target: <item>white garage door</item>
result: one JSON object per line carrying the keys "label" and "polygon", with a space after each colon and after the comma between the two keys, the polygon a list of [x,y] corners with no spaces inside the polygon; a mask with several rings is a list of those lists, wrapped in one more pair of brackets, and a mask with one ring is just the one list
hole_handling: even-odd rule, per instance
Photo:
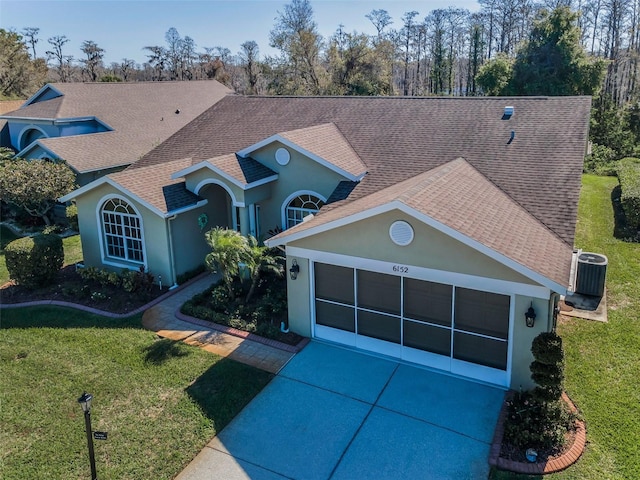
{"label": "white garage door", "polygon": [[503,385],[508,385],[508,368],[510,296],[403,277],[316,262],[314,266],[315,304],[314,336],[321,338],[407,360],[463,375]]}

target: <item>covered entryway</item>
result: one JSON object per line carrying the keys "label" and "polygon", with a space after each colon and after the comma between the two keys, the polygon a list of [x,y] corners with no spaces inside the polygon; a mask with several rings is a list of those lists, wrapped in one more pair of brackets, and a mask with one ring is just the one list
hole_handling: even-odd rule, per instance
{"label": "covered entryway", "polygon": [[513,301],[511,295],[497,293],[410,277],[411,268],[404,266],[394,268],[395,275],[318,262],[313,262],[314,302],[314,337],[386,355],[508,387],[510,362],[509,343]]}

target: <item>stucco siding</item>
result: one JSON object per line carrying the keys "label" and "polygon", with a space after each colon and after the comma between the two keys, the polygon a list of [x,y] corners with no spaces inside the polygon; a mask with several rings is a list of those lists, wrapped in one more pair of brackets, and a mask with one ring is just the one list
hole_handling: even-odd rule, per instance
{"label": "stucco siding", "polygon": [[[552,309],[549,303],[553,300],[547,301],[540,299],[533,299],[529,297],[515,295],[515,315],[513,329],[511,388],[519,390],[527,390],[536,386],[531,378],[530,364],[534,360],[531,350],[532,341],[539,334],[550,330]],[[532,305],[537,315],[533,329],[525,325],[525,313]]]}
{"label": "stucco siding", "polygon": [[[389,212],[290,243],[291,246],[336,253],[434,269],[535,285],[531,280],[481,253],[401,212]],[[389,236],[389,228],[396,220],[404,220],[413,227],[415,234],[414,240],[410,245],[402,247],[393,243]]]}
{"label": "stucco siding", "polygon": [[209,184],[225,185],[235,202],[242,203],[245,201],[244,192],[241,188],[211,170],[207,168],[202,168],[185,176],[186,188],[191,191],[198,194],[200,193],[198,187],[203,188],[204,185]]}
{"label": "stucco siding", "polygon": [[176,271],[176,275],[179,275],[204,264],[205,255],[211,251],[205,240],[205,233],[216,225],[208,223],[202,231],[198,223],[198,217],[203,213],[211,212],[209,205],[205,205],[204,207],[186,212],[179,215],[173,220],[170,220],[170,230],[173,240],[173,248],[175,259]]}
{"label": "stucco siding", "polygon": [[[311,286],[309,276],[310,267],[307,259],[299,257],[287,256],[287,263],[286,267],[287,273],[288,318],[289,326],[290,330],[302,336],[311,337],[312,333],[311,328],[312,322],[310,306],[312,295]],[[288,271],[292,264],[294,258],[300,267],[300,271],[296,280],[292,280],[288,275]]]}
{"label": "stucco siding", "polygon": [[271,183],[271,193],[270,198],[261,201],[261,223],[264,232],[277,226],[284,227],[282,220],[282,210],[283,202],[295,192],[304,191],[316,192],[325,198],[329,197],[339,183],[345,178],[312,160],[287,147],[291,157],[289,163],[283,167],[275,161],[275,153],[277,149],[285,146],[277,141],[252,153],[251,157],[278,173],[278,180]]}
{"label": "stucco siding", "polygon": [[138,268],[139,264],[118,260],[103,259],[101,241],[101,230],[99,226],[99,212],[105,199],[114,196],[121,198],[134,206],[141,215],[144,244],[145,263],[149,272],[155,276],[161,275],[165,279],[171,278],[171,270],[169,260],[168,239],[165,226],[165,220],[152,212],[142,205],[108,184],[104,184],[88,192],[77,199],[78,219],[82,243],[84,262],[86,266],[93,266],[118,271],[124,268]]}

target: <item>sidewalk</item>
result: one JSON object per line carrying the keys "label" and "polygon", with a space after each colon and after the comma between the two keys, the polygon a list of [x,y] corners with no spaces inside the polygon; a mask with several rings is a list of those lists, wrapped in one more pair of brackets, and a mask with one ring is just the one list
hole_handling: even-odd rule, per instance
{"label": "sidewalk", "polygon": [[183,341],[188,344],[200,347],[208,352],[235,360],[275,374],[279,372],[295,354],[247,339],[235,336],[176,318],[176,312],[180,310],[181,305],[195,295],[207,289],[215,280],[214,275],[205,275],[186,286],[179,291],[145,311],[142,317],[142,323],[145,328],[156,332],[159,336],[177,341]]}

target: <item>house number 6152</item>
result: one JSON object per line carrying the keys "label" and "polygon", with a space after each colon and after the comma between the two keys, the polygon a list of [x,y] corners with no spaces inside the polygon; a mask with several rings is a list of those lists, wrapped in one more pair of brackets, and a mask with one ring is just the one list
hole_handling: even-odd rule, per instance
{"label": "house number 6152", "polygon": [[392,270],[394,271],[392,272],[403,273],[408,273],[409,269],[409,267],[400,265],[393,265]]}

